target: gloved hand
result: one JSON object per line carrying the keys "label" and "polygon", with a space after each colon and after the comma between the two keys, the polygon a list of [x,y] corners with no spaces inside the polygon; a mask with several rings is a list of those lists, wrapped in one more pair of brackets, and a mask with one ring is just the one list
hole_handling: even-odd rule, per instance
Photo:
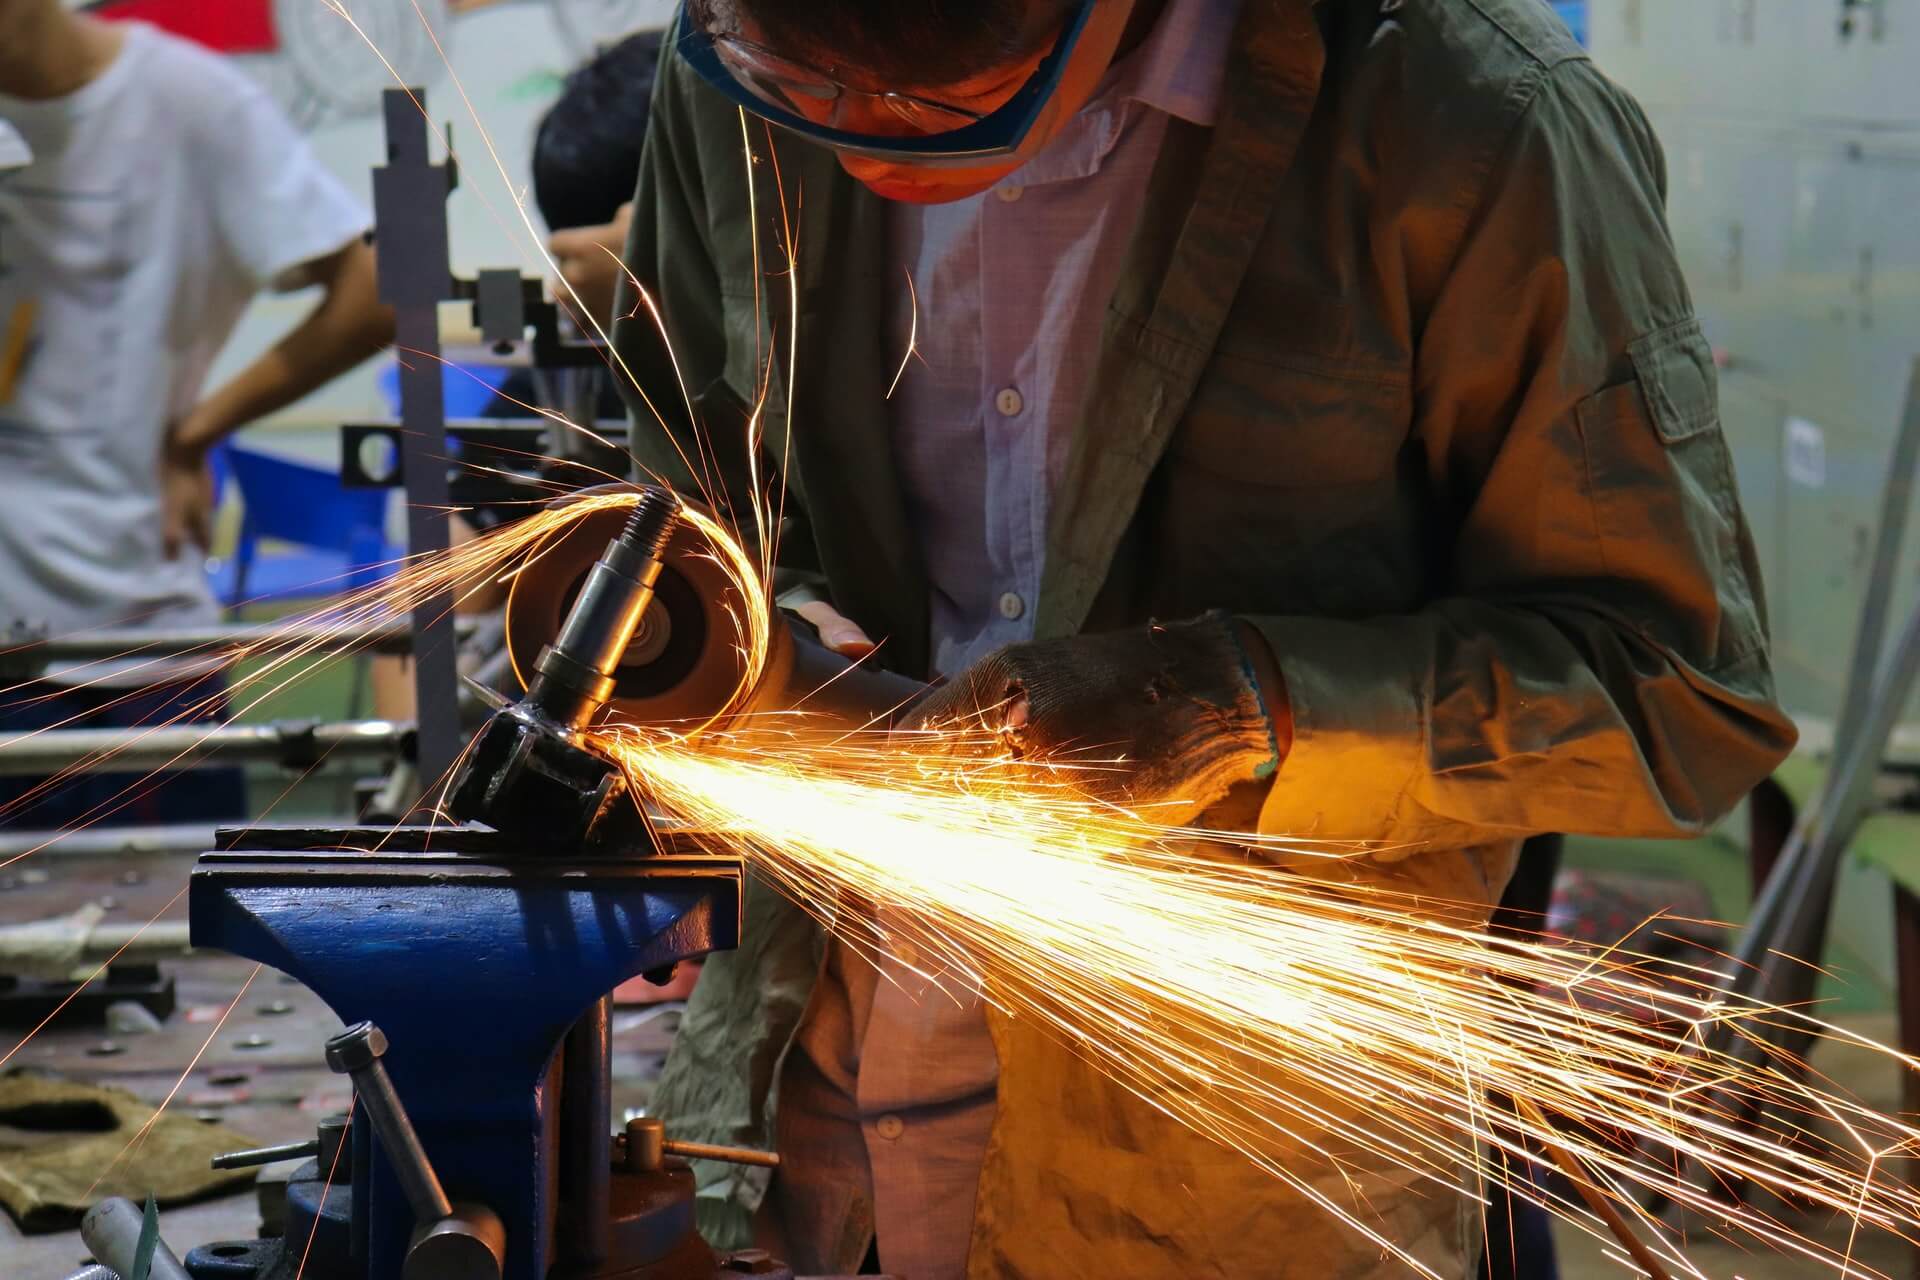
{"label": "gloved hand", "polygon": [[926,696],[902,720],[903,731],[959,726],[997,734],[1019,757],[1063,765],[1066,782],[1167,825],[1183,825],[1220,801],[1236,783],[1272,776],[1290,739],[1285,706],[1278,708],[1279,723],[1262,700],[1261,668],[1276,699],[1282,695],[1271,657],[1258,635],[1242,638],[1239,622],[1217,610],[1192,620],[1111,633],[1017,644],[995,652]]}

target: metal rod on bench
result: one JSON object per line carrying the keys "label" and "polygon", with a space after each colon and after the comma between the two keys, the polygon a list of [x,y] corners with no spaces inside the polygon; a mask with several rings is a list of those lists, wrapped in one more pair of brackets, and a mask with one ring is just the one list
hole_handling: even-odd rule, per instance
{"label": "metal rod on bench", "polygon": [[25,777],[50,776],[64,771],[136,773],[185,770],[216,759],[221,763],[266,763],[301,769],[344,761],[384,760],[411,748],[414,728],[406,722],[372,721],[254,725],[193,725],[143,729],[99,729],[53,730],[0,734],[0,776]]}
{"label": "metal rod on bench", "polygon": [[110,827],[97,826],[66,830],[7,830],[0,833],[0,863],[32,852],[37,859],[52,856],[84,858],[153,857],[199,854],[215,847],[216,828],[211,825],[181,824]]}
{"label": "metal rod on bench", "polygon": [[[348,628],[297,622],[282,624],[204,628],[142,629],[106,629],[59,637],[27,637],[8,644],[8,633],[0,630],[0,663],[15,658],[43,663],[87,663],[126,659],[147,659],[178,656],[260,657],[307,651],[317,655],[368,651],[388,654],[409,652],[412,641],[411,627],[401,621],[376,627]],[[464,621],[455,628],[463,636],[472,632],[475,624]]]}

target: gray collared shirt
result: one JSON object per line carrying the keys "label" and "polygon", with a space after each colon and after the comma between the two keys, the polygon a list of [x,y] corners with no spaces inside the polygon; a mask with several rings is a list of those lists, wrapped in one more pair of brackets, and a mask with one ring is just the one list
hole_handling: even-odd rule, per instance
{"label": "gray collared shirt", "polygon": [[[911,330],[919,336],[892,398],[893,447],[932,587],[933,666],[949,675],[1001,645],[1030,638],[1051,500],[1099,346],[1102,326],[1171,116],[1212,125],[1239,0],[1173,0],[1146,43],[1114,71],[1096,97],[1043,152],[987,193],[947,205],[894,205],[890,231],[901,280],[891,326],[903,353]],[[773,1227],[798,1268],[852,1271],[876,1229],[883,1269],[911,1280],[959,1280],[965,1272],[976,1190],[993,1118],[997,1062],[979,1000],[944,994],[914,970],[910,953],[874,966],[836,940],[781,1081],[779,1145],[789,1157],[774,1185]]]}

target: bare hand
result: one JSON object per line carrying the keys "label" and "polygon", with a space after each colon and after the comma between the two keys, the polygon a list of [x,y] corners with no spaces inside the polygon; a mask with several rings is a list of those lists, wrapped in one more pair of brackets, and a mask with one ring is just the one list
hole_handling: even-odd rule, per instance
{"label": "bare hand", "polygon": [[563,284],[556,281],[555,295],[565,304],[582,306],[587,314],[581,318],[581,328],[590,330],[588,318],[604,327],[612,324],[615,290],[625,274],[622,260],[633,210],[631,202],[622,206],[609,224],[555,232],[548,245]]}
{"label": "bare hand", "polygon": [[877,646],[859,625],[838,612],[833,606],[823,601],[809,601],[795,607],[794,612],[816,628],[820,636],[821,643],[832,652],[850,659],[859,659],[868,656]]}
{"label": "bare hand", "polygon": [[213,478],[205,452],[195,449],[181,449],[170,445],[163,450],[160,462],[160,485],[163,551],[169,560],[177,558],[189,542],[204,552],[210,548],[215,501]]}

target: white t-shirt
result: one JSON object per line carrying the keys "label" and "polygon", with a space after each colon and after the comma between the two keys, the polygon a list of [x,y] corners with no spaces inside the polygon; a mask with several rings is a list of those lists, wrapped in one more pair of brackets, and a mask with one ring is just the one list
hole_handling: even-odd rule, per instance
{"label": "white t-shirt", "polygon": [[45,624],[54,635],[119,624],[198,625],[218,618],[198,555],[167,559],[162,548],[158,461],[167,427],[197,402],[210,366],[251,298],[263,288],[299,284],[295,268],[340,250],[371,224],[366,211],[327,170],[263,90],[220,56],[135,22],[116,61],[96,80],[61,100],[27,101],[0,95],[0,116],[32,149],[30,164],[0,175],[0,352],[10,327],[32,315],[27,357],[8,403],[0,404],[0,620]]}

